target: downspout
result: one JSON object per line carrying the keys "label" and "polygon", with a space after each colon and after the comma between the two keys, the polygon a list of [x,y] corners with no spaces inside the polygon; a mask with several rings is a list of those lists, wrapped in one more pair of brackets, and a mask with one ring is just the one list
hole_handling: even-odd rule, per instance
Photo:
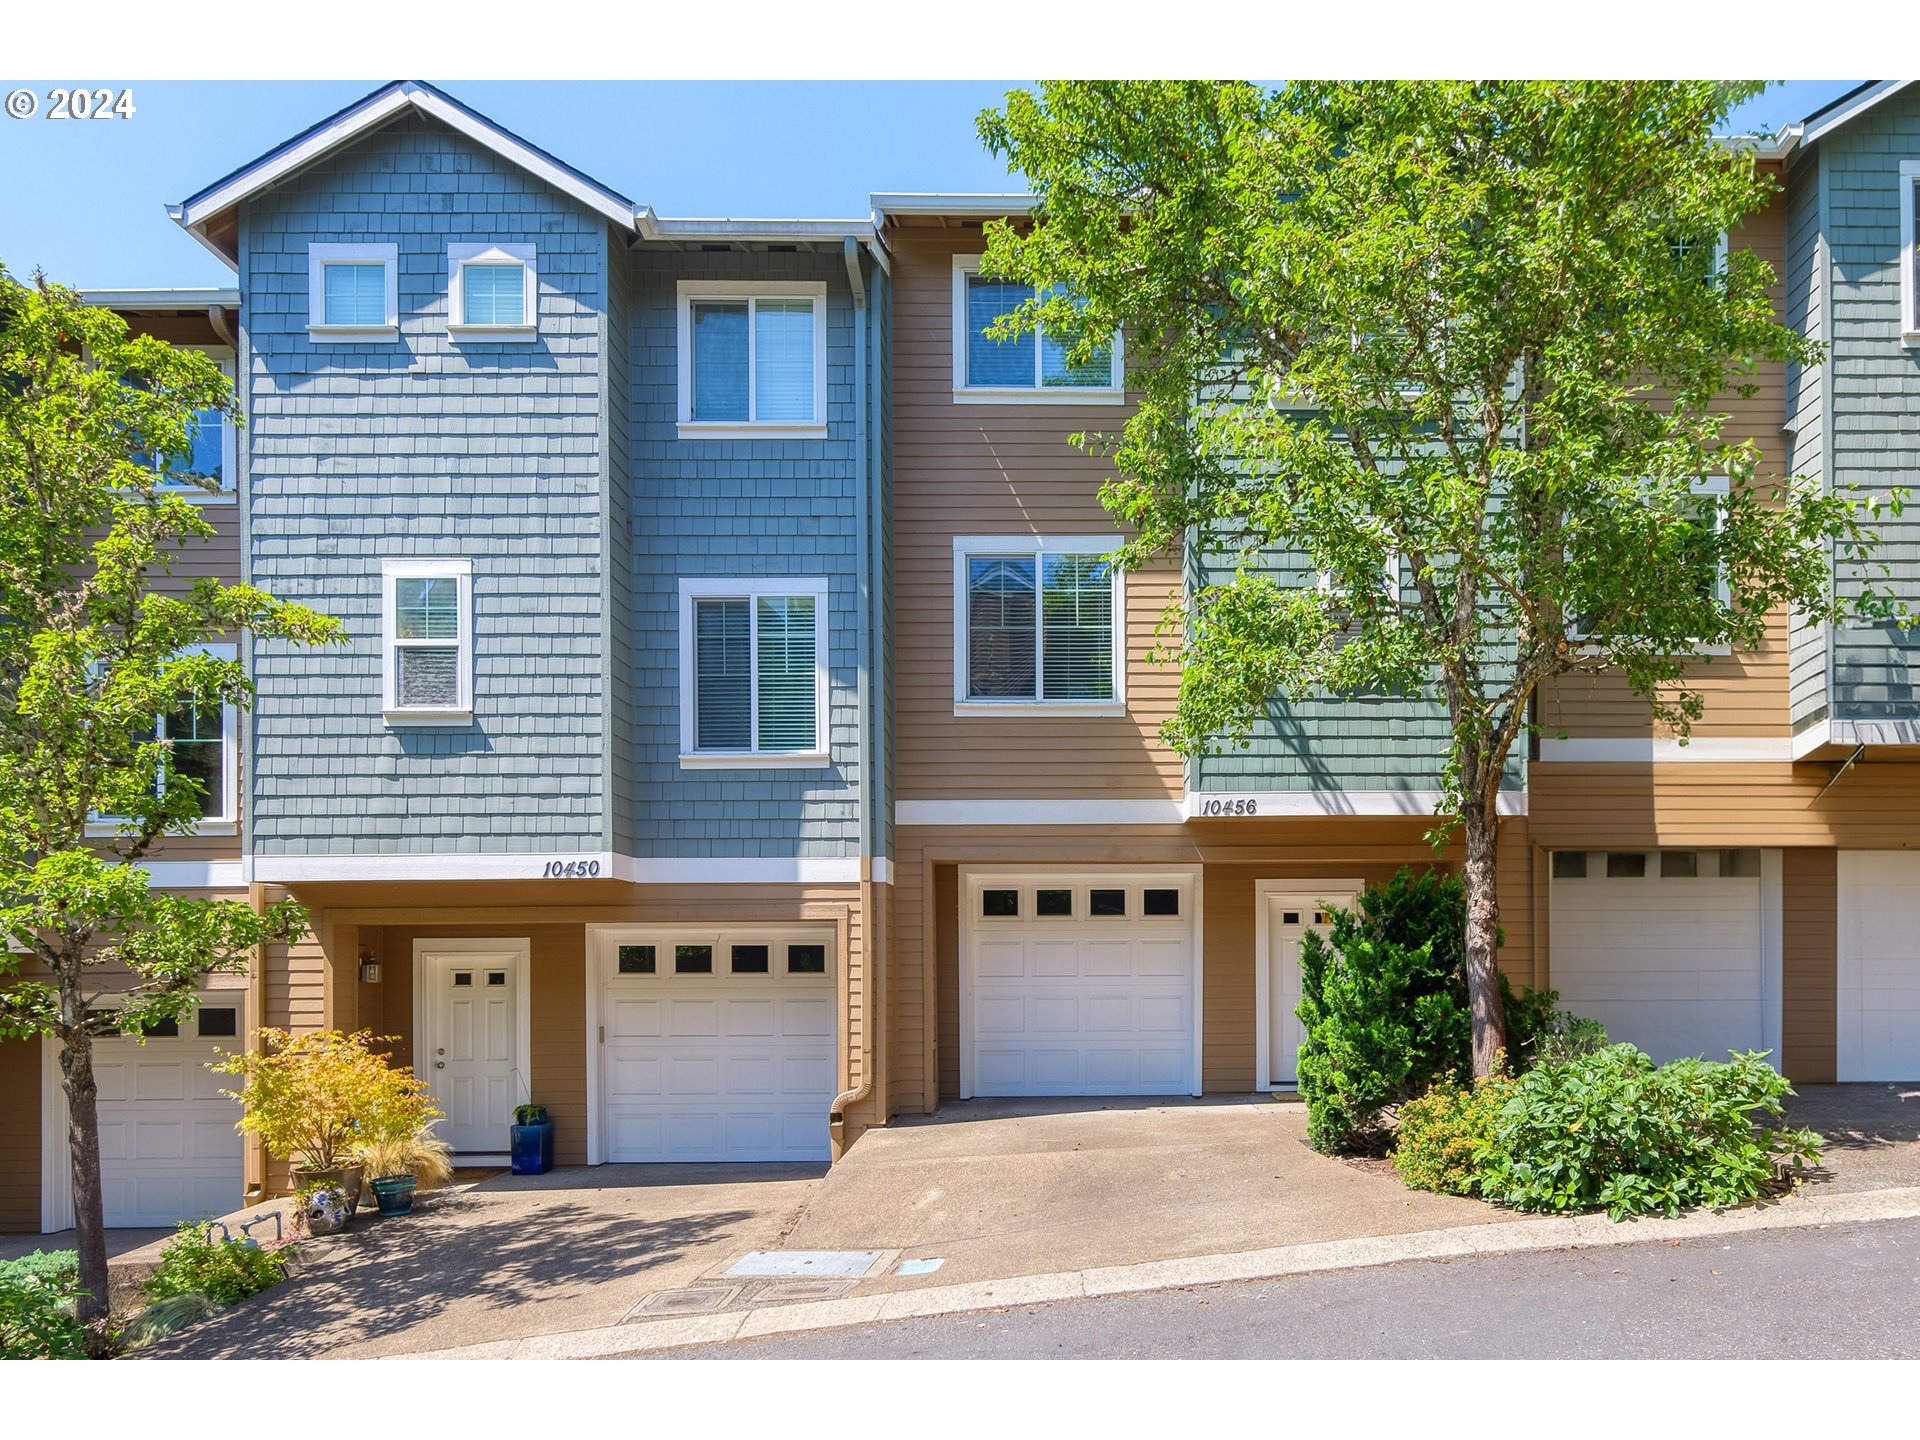
{"label": "downspout", "polygon": [[[858,537],[856,673],[858,776],[856,798],[861,869],[860,886],[863,945],[862,1001],[870,1001],[874,986],[867,961],[871,954],[872,879],[868,859],[874,851],[869,839],[872,829],[870,622],[870,564],[868,526],[867,412],[872,384],[867,372],[866,320],[867,300],[859,242],[854,236],[843,238],[843,254],[854,306],[855,409],[854,475]],[[836,1159],[844,1153],[845,1111],[871,1095],[873,1015],[866,1013],[861,1029],[861,1067],[859,1083],[835,1096],[829,1114],[831,1153]],[[842,1034],[851,1052],[852,1028],[850,996],[843,982],[841,996]]]}

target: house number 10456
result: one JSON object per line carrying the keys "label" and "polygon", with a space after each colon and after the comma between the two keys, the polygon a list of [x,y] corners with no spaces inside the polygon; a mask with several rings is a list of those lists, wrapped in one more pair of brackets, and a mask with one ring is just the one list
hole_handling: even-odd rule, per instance
{"label": "house number 10456", "polygon": [[1202,817],[1221,816],[1249,816],[1257,814],[1257,801],[1249,798],[1237,799],[1207,799],[1199,802],[1197,813]]}

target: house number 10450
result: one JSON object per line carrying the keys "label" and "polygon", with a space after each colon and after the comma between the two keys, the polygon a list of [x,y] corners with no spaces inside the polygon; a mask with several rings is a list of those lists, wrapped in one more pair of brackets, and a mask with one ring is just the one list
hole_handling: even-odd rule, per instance
{"label": "house number 10450", "polygon": [[547,862],[543,869],[543,878],[591,878],[598,877],[602,871],[599,860],[556,860]]}

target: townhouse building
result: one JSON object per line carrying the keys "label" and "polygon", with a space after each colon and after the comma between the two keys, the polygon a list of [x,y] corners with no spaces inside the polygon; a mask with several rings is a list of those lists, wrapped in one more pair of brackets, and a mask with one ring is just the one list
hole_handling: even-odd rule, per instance
{"label": "townhouse building", "polygon": [[[1461,855],[1427,845],[1447,742],[1438,705],[1386,695],[1276,704],[1246,750],[1183,760],[1158,738],[1178,688],[1163,612],[1207,572],[1181,556],[1120,577],[1105,563],[1122,538],[1098,499],[1107,466],[1067,441],[1127,416],[1120,337],[1108,363],[1074,369],[1047,341],[992,342],[983,332],[1025,292],[978,274],[985,221],[1026,214],[1024,196],[878,194],[862,220],[712,221],[661,218],[424,83],[388,85],[181,203],[174,218],[235,269],[231,291],[98,297],[171,338],[229,348],[246,426],[229,434],[212,567],[343,618],[349,642],[323,651],[253,645],[256,709],[225,720],[223,813],[166,850],[154,882],[301,899],[314,931],[206,998],[197,1026],[133,1047],[108,1142],[110,1221],[143,1224],[284,1184],[279,1168],[238,1140],[198,1061],[258,1024],[371,1028],[431,1083],[463,1161],[497,1162],[513,1105],[537,1101],[556,1119],[560,1163],[835,1159],[867,1127],[969,1097],[1202,1095],[1292,1088],[1301,937],[1368,882]],[[1697,658],[1707,712],[1683,746],[1612,675],[1562,677],[1539,698],[1539,737],[1511,764],[1501,809],[1502,967],[1660,1057],[1765,1047],[1798,1082],[1920,1076],[1919,714],[1904,632],[1814,629],[1781,611],[1758,650]],[[1920,309],[1914,239],[1920,180],[1920,93],[1882,81],[1756,147],[1785,190],[1725,241],[1774,265],[1782,315],[1829,347],[1818,367],[1762,367],[1755,396],[1728,398],[1733,434],[1759,446],[1761,481],[1798,475],[1843,492],[1883,492],[1920,464]],[[39,1119],[0,1143],[0,1227],[58,1229],[63,1101],[40,1052],[0,1045],[0,1069]],[[1882,523],[1896,583],[1912,589],[1913,523]]]}

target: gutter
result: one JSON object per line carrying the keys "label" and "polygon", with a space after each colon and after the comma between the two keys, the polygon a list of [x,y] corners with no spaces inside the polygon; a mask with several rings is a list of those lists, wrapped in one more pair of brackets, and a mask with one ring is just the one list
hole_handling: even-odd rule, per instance
{"label": "gutter", "polygon": [[[871,565],[869,525],[868,412],[873,386],[868,371],[867,329],[868,299],[862,267],[862,242],[870,236],[843,234],[842,251],[853,301],[856,386],[854,464],[859,563],[857,587],[857,732],[859,774],[857,807],[860,856],[871,857],[873,823],[871,634]],[[861,1076],[858,1083],[835,1096],[828,1113],[832,1153],[835,1159],[844,1154],[845,1111],[869,1097],[873,1091],[872,1014],[861,1027]],[[872,1011],[872,879],[870,869],[863,866],[861,889],[863,949],[862,991],[868,1010]],[[842,993],[842,1033],[850,1038],[851,1016],[844,987]]]}

